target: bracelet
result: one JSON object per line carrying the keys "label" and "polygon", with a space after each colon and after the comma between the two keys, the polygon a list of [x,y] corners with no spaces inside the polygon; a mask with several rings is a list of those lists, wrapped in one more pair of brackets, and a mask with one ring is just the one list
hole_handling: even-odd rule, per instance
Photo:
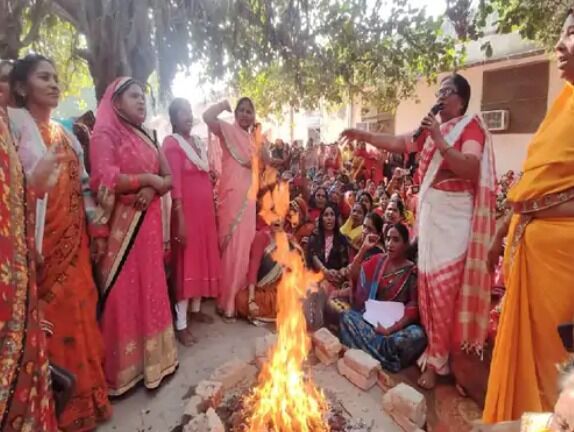
{"label": "bracelet", "polygon": [[139,190],[141,187],[141,183],[139,177],[136,175],[130,175],[128,179],[130,189],[135,190]]}

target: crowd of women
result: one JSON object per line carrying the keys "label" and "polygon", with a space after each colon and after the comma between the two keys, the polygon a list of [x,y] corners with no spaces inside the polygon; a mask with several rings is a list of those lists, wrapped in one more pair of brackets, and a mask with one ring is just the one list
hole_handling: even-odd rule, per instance
{"label": "crowd of women", "polygon": [[[94,118],[87,116],[70,129],[50,120],[61,96],[53,61],[36,54],[0,64],[0,248],[0,336],[0,429],[4,431],[89,431],[112,416],[109,398],[122,395],[140,383],[152,390],[178,368],[177,343],[193,346],[194,322],[211,323],[215,319],[202,311],[202,300],[214,298],[223,321],[231,324],[239,317],[256,324],[273,322],[277,312],[277,289],[284,268],[274,260],[275,233],[284,231],[309,268],[324,275],[318,287],[302,303],[310,330],[326,325],[339,335],[344,345],[365,350],[392,373],[416,364],[421,368],[420,387],[432,389],[439,376],[454,373],[460,389],[484,403],[487,423],[515,419],[526,411],[550,411],[556,399],[556,366],[568,357],[556,328],[574,318],[573,276],[574,172],[572,110],[574,106],[574,17],[570,13],[557,48],[566,85],[533,139],[520,181],[509,190],[506,207],[497,202],[491,136],[479,117],[467,113],[472,89],[458,73],[443,78],[437,96],[443,110],[424,119],[420,133],[396,136],[350,129],[342,133],[343,141],[333,144],[268,142],[257,122],[254,103],[244,97],[235,105],[233,124],[220,119],[220,113],[233,110],[227,101],[211,106],[203,115],[212,137],[208,145],[191,133],[195,119],[189,102],[176,98],[168,108],[173,131],[159,146],[156,137],[143,126],[146,119],[146,86],[131,78],[118,78],[108,86]],[[371,325],[362,317],[368,300],[400,302],[405,306],[402,318],[390,326]],[[287,216],[270,221],[257,216],[267,195],[280,182],[289,185],[291,200]],[[486,371],[478,393],[460,364],[476,365]],[[500,307],[492,273],[498,265],[507,289]],[[486,361],[493,347],[491,374]],[[496,231],[496,213],[502,221]]]}

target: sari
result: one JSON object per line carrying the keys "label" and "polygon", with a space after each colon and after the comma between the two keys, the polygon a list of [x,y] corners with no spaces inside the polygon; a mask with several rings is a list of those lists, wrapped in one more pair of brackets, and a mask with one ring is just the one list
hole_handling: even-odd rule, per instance
{"label": "sari", "polygon": [[250,249],[256,230],[256,200],[252,190],[253,176],[251,164],[255,151],[255,137],[236,124],[231,124],[220,120],[222,139],[220,145],[222,149],[221,160],[221,170],[222,174],[219,180],[218,191],[219,206],[217,210],[219,245],[221,253],[222,269],[221,289],[218,305],[227,316],[235,313],[235,304],[237,293],[246,286]]}
{"label": "sari", "polygon": [[359,249],[362,239],[363,228],[362,223],[355,227],[352,226],[353,222],[350,216],[342,227],[341,225],[340,231],[347,239],[350,246],[355,249]]}
{"label": "sari", "polygon": [[461,150],[465,142],[473,140],[483,144],[481,157],[479,178],[476,184],[467,180],[449,179],[434,185],[436,175],[446,162],[431,138],[427,138],[422,149],[419,171],[422,182],[419,194],[418,233],[419,303],[422,323],[428,336],[428,346],[418,362],[422,370],[432,367],[438,375],[446,375],[450,372],[448,355],[457,348],[480,355],[487,337],[490,305],[491,277],[485,265],[489,248],[495,233],[495,186],[494,157],[491,139],[480,117],[468,115],[454,119],[441,125],[441,131],[448,145]]}
{"label": "sari", "polygon": [[38,293],[35,281],[33,250],[33,217],[27,224],[25,183],[23,171],[8,129],[4,122],[0,112],[0,176],[2,183],[0,190],[0,267],[4,276],[0,280],[0,367],[2,373],[0,380],[0,430],[7,432],[31,431],[38,432],[57,432],[57,425],[51,387],[45,337],[41,328]]}
{"label": "sari", "polygon": [[483,421],[491,423],[516,419],[525,411],[551,411],[557,397],[558,364],[566,360],[568,355],[557,332],[557,326],[571,321],[574,316],[574,218],[532,218],[532,212],[549,208],[574,199],[574,123],[572,119],[574,111],[574,87],[568,83],[552,106],[530,144],[522,178],[509,192],[508,199],[514,211],[509,231],[503,270],[506,288],[493,356]]}
{"label": "sari", "polygon": [[129,78],[120,78],[110,84],[99,106],[90,151],[93,190],[98,192],[98,200],[105,209],[109,227],[108,248],[106,256],[98,263],[97,270],[102,292],[100,324],[105,342],[105,372],[109,395],[116,396],[123,394],[143,380],[146,387],[152,389],[159,386],[163,378],[173,373],[177,367],[177,350],[172,322],[171,309],[164,266],[163,232],[161,200],[157,195],[144,212],[136,210],[134,206],[136,194],[119,194],[114,191],[120,175],[138,175],[144,173],[159,173],[160,167],[159,151],[155,144],[143,130],[128,123],[114,110],[113,99],[117,89],[128,84]]}
{"label": "sari", "polygon": [[26,174],[30,176],[42,153],[57,145],[64,159],[56,176],[54,186],[36,207],[36,236],[36,246],[43,259],[42,268],[38,275],[39,296],[42,303],[41,311],[53,330],[52,336],[48,338],[48,355],[51,362],[69,371],[75,376],[76,384],[72,397],[59,418],[59,428],[65,431],[91,431],[100,423],[111,417],[112,409],[107,397],[107,391],[103,368],[103,344],[96,317],[98,292],[93,278],[88,231],[94,236],[102,228],[98,225],[97,210],[89,189],[88,179],[80,144],[60,125],[53,122],[37,124],[26,109],[12,109],[9,113],[18,137],[18,149]]}
{"label": "sari", "polygon": [[363,319],[364,305],[367,300],[402,302],[405,306],[405,315],[412,317],[414,321],[418,320],[418,303],[416,266],[412,263],[402,268],[389,272],[387,270],[388,260],[386,255],[379,254],[366,261],[362,266],[354,302],[353,309],[346,312],[341,317],[339,330],[342,343],[351,348],[361,349],[377,359],[386,370],[395,373],[413,364],[425,349],[427,341],[423,328],[417,324],[412,324],[388,336],[377,334],[374,327]]}

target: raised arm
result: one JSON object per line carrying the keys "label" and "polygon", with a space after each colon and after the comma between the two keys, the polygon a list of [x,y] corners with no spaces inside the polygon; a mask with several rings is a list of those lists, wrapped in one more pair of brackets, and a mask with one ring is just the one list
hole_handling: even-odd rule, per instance
{"label": "raised arm", "polygon": [[371,133],[363,130],[355,129],[348,129],[342,132],[341,137],[347,140],[363,141],[372,145],[378,149],[395,153],[407,153],[407,144],[412,138],[412,134],[396,135],[381,133]]}
{"label": "raised arm", "polygon": [[222,137],[222,133],[220,125],[218,121],[218,117],[222,112],[227,111],[232,112],[232,110],[229,101],[225,100],[209,107],[203,114],[203,120],[207,125],[211,133],[215,134],[219,137]]}

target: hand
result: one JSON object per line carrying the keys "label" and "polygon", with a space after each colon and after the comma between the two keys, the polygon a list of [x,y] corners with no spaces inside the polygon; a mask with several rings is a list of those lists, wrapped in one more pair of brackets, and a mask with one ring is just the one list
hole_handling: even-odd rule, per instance
{"label": "hand", "polygon": [[362,247],[367,251],[371,249],[376,246],[379,242],[380,240],[380,236],[375,234],[368,234],[364,240]]}
{"label": "hand", "polygon": [[360,140],[363,136],[364,131],[357,129],[345,129],[341,134],[340,138],[345,142]]}
{"label": "hand", "polygon": [[503,251],[503,238],[497,235],[493,241],[488,252],[487,259],[487,268],[492,275],[495,271],[499,261],[501,255]]}
{"label": "hand", "polygon": [[394,332],[390,330],[392,329],[391,328],[387,328],[378,323],[376,329],[375,328],[376,333],[385,336],[389,336]]}
{"label": "hand", "polygon": [[186,227],[185,222],[181,216],[177,220],[177,228],[174,240],[181,245],[184,246],[187,244],[187,231]]}
{"label": "hand", "polygon": [[62,144],[51,147],[44,156],[37,163],[32,175],[32,183],[47,192],[54,186],[58,179],[60,171],[60,165],[64,160],[66,156],[62,148]]}
{"label": "hand", "polygon": [[92,241],[91,247],[92,259],[95,263],[99,263],[103,259],[107,252],[107,239],[103,238],[97,238]]}
{"label": "hand", "polygon": [[430,132],[431,136],[435,141],[441,138],[442,134],[440,130],[440,125],[436,119],[436,116],[431,113],[429,113],[422,122],[421,126]]}
{"label": "hand", "polygon": [[134,206],[137,210],[142,211],[146,211],[152,201],[156,195],[156,190],[151,187],[145,187],[140,190],[136,196],[136,200]]}

